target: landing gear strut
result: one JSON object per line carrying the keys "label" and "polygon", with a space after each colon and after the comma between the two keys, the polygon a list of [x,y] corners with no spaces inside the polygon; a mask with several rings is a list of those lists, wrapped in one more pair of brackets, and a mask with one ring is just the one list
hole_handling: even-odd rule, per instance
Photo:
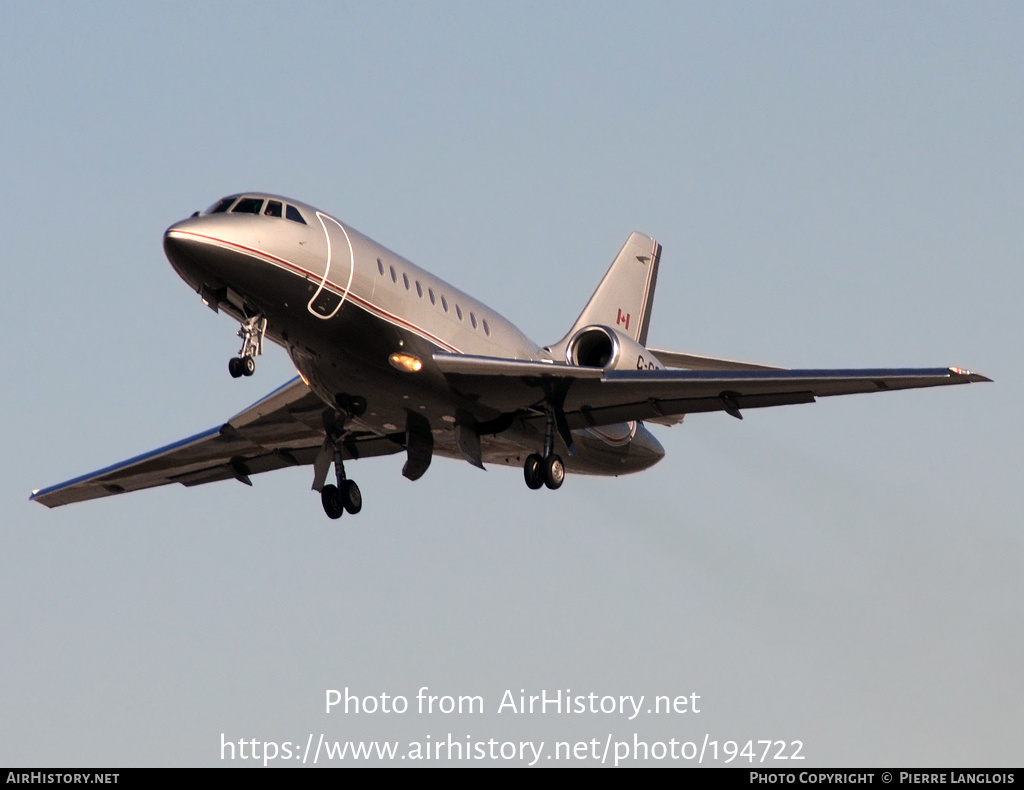
{"label": "landing gear strut", "polygon": [[555,412],[553,408],[549,408],[547,415],[543,456],[535,453],[528,456],[524,465],[524,477],[527,485],[531,490],[536,490],[544,486],[552,490],[558,489],[563,483],[565,476],[564,464],[560,456],[554,453]]}
{"label": "landing gear strut", "polygon": [[[361,511],[362,499],[359,487],[353,480],[347,479],[345,472],[341,441],[343,434],[339,434],[335,428],[329,428],[328,438],[321,451],[321,458],[314,462],[315,472],[314,489],[320,484],[321,503],[326,514],[330,519],[339,519],[346,511],[354,516]],[[323,484],[329,468],[332,446],[336,484]],[[325,423],[331,421],[325,416]]]}
{"label": "landing gear strut", "polygon": [[267,324],[266,318],[260,313],[243,321],[237,334],[243,341],[239,356],[231,359],[228,366],[230,375],[234,378],[253,375],[255,368],[255,356],[262,354],[262,346]]}

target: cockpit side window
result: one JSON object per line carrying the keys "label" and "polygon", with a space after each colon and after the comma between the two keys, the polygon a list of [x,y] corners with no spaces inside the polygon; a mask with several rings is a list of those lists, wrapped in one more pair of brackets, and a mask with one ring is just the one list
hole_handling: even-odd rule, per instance
{"label": "cockpit side window", "polygon": [[291,205],[287,205],[286,210],[286,218],[293,221],[303,224],[307,224],[300,213],[297,208]]}
{"label": "cockpit side window", "polygon": [[280,218],[282,215],[282,202],[274,200],[269,200],[264,213],[267,216]]}
{"label": "cockpit side window", "polygon": [[207,210],[206,214],[222,213],[226,212],[231,205],[237,199],[237,195],[223,198]]}
{"label": "cockpit side window", "polygon": [[247,197],[239,200],[232,210],[232,213],[242,213],[259,214],[263,204],[263,199]]}

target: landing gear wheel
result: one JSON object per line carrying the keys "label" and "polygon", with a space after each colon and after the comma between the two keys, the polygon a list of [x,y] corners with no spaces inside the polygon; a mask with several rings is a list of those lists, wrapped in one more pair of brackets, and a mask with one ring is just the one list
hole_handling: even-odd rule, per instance
{"label": "landing gear wheel", "polygon": [[333,519],[337,519],[341,517],[346,509],[339,494],[338,488],[333,485],[329,484],[324,486],[321,491],[321,499],[324,511],[329,518]]}
{"label": "landing gear wheel", "polygon": [[540,488],[544,485],[544,481],[541,470],[543,460],[541,456],[537,454],[532,454],[527,457],[524,466],[524,474],[526,485],[532,490],[536,490]]}
{"label": "landing gear wheel", "polygon": [[554,490],[559,488],[564,481],[565,473],[564,465],[561,458],[557,454],[553,454],[544,459],[542,464],[543,482],[549,489]]}
{"label": "landing gear wheel", "polygon": [[360,489],[354,481],[346,479],[342,482],[339,494],[339,498],[345,511],[353,515],[360,512],[362,505],[362,501]]}
{"label": "landing gear wheel", "polygon": [[250,356],[232,358],[229,362],[229,373],[234,378],[238,378],[242,376],[252,376],[255,371],[255,360]]}

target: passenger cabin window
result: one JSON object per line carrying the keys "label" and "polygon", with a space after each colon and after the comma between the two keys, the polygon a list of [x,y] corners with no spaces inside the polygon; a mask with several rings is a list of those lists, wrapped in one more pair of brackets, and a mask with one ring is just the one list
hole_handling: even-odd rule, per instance
{"label": "passenger cabin window", "polygon": [[449,309],[448,303],[446,297],[442,294],[441,299],[443,309],[446,313],[450,310]]}
{"label": "passenger cabin window", "polygon": [[410,290],[410,281],[407,274],[403,272],[403,276],[404,286],[406,290]]}
{"label": "passenger cabin window", "polygon": [[460,321],[463,320],[463,316],[461,308],[457,303],[456,305],[456,310],[457,316]]}
{"label": "passenger cabin window", "polygon": [[222,213],[227,212],[232,203],[238,198],[235,196],[234,196],[224,198],[219,201],[206,212],[207,214]]}
{"label": "passenger cabin window", "polygon": [[274,200],[269,200],[266,208],[264,212],[266,216],[279,218],[282,217],[282,202]]}
{"label": "passenger cabin window", "polygon": [[477,328],[477,320],[474,313],[470,311],[470,318],[472,327],[475,329]]}
{"label": "passenger cabin window", "polygon": [[264,201],[257,198],[241,198],[232,210],[232,213],[240,213],[259,214]]}
{"label": "passenger cabin window", "polygon": [[435,294],[432,288],[428,288],[428,293],[431,304],[436,305]]}
{"label": "passenger cabin window", "polygon": [[415,284],[418,297],[422,298],[423,294],[422,286],[421,285],[419,281],[417,280]]}
{"label": "passenger cabin window", "polygon": [[490,332],[488,323],[485,318],[484,320],[483,318],[482,323],[485,333],[485,335],[490,336]]}
{"label": "passenger cabin window", "polygon": [[394,283],[397,283],[397,274],[395,269],[393,265],[389,267],[390,271],[390,274],[391,278]]}
{"label": "passenger cabin window", "polygon": [[379,273],[383,276],[385,272],[384,267],[382,260],[378,257],[377,261]]}
{"label": "passenger cabin window", "polygon": [[304,225],[307,224],[300,213],[297,208],[291,205],[287,205],[286,210],[286,218]]}

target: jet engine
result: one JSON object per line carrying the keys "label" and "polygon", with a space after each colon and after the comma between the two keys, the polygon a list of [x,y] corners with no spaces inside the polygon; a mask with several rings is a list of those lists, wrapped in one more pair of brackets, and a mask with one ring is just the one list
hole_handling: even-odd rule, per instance
{"label": "jet engine", "polygon": [[612,328],[601,325],[590,325],[579,330],[569,341],[566,347],[567,361],[571,364],[617,370],[645,370],[664,369],[662,364],[644,347],[629,337]]}

